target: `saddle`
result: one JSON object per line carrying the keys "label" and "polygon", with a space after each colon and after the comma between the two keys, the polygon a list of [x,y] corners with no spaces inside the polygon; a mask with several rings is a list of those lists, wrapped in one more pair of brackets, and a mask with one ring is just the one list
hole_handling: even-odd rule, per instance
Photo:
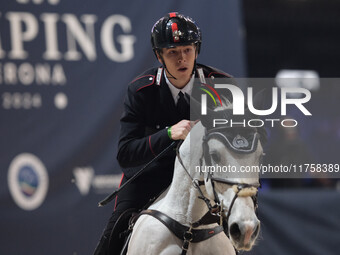
{"label": "saddle", "polygon": [[138,211],[134,208],[130,208],[125,211],[120,215],[115,224],[110,235],[109,240],[109,246],[108,250],[110,251],[110,254],[119,255],[126,255],[127,253],[127,248],[130,238],[132,231],[132,227],[130,230],[131,221],[137,214],[138,216]]}
{"label": "saddle", "polygon": [[156,196],[150,199],[146,205],[141,209],[130,208],[124,211],[118,218],[112,229],[109,239],[109,245],[108,250],[110,254],[117,255],[126,255],[128,246],[132,232],[133,226],[139,217],[140,213],[144,210],[148,208],[160,195],[164,190]]}

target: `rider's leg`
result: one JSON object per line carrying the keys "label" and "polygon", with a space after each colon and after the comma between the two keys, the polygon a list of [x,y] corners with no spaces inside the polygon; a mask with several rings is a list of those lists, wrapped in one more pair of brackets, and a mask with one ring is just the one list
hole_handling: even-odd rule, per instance
{"label": "rider's leg", "polygon": [[[158,195],[164,189],[169,185],[171,180],[166,179],[162,179],[154,178],[158,181],[154,181],[152,177],[146,175],[139,177],[139,180],[131,183],[127,186],[119,193],[115,209],[111,216],[107,225],[97,246],[95,250],[94,255],[120,254],[121,247],[115,246],[114,252],[110,250],[109,244],[112,243],[112,240],[110,241],[112,230],[120,215],[128,209],[134,208],[137,210],[142,209],[149,201],[151,199]],[[128,179],[124,176],[122,183],[124,183]]]}
{"label": "rider's leg", "polygon": [[[110,241],[111,234],[114,226],[122,213],[129,209],[134,208],[137,210],[142,208],[150,199],[150,194],[144,194],[148,192],[141,191],[139,187],[135,183],[131,183],[123,190],[118,195],[115,208],[102,234],[100,241],[99,241],[95,250],[94,255],[120,254],[120,247],[115,247],[115,251],[111,251],[109,245],[112,240]],[[123,183],[126,181],[124,176]]]}
{"label": "rider's leg", "polygon": [[110,238],[112,238],[112,231],[114,226],[117,221],[117,220],[122,213],[128,209],[132,208],[136,208],[136,204],[132,201],[123,201],[119,203],[118,203],[107,224],[104,230],[100,240],[96,248],[94,253],[95,255],[120,254],[120,247],[115,247],[115,251],[111,251],[109,244],[110,244]]}

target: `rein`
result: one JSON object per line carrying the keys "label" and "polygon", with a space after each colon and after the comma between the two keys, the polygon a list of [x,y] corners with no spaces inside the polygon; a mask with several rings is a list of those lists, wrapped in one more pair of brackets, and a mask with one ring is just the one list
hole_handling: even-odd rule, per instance
{"label": "rein", "polygon": [[116,190],[101,201],[98,204],[99,207],[101,207],[107,204],[114,199],[119,192],[120,192],[132,182],[137,178],[144,172],[146,171],[151,164],[159,159],[164,156],[164,155],[175,147],[176,143],[174,140],[171,144],[162,151],[155,157],[145,165],[134,175],[129,179],[121,186],[120,186],[118,190]]}

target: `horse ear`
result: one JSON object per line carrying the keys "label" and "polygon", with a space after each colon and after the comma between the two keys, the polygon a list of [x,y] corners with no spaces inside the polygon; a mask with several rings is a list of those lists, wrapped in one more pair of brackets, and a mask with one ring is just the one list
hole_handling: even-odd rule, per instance
{"label": "horse ear", "polygon": [[222,94],[220,97],[221,97],[221,101],[223,102],[223,105],[225,109],[232,108],[232,102],[229,97],[226,97],[228,96]]}

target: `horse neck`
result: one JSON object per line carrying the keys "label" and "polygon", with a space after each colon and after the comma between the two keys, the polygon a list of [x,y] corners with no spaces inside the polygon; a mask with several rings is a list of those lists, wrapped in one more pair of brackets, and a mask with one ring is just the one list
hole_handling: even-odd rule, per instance
{"label": "horse neck", "polygon": [[[168,204],[168,209],[172,217],[183,224],[187,223],[191,223],[196,221],[200,219],[207,211],[207,206],[203,201],[197,197],[200,196],[198,191],[192,184],[192,180],[187,173],[176,157],[175,165],[174,174],[171,186],[166,196],[167,206]],[[188,170],[191,176],[195,179],[200,177],[198,172],[195,171],[194,165],[189,158],[190,144],[189,139],[186,139],[182,146],[180,152],[185,151],[186,153],[182,159],[186,169]],[[199,165],[199,160],[192,160],[197,161],[195,165]],[[191,164],[191,166],[189,165],[189,161]]]}

